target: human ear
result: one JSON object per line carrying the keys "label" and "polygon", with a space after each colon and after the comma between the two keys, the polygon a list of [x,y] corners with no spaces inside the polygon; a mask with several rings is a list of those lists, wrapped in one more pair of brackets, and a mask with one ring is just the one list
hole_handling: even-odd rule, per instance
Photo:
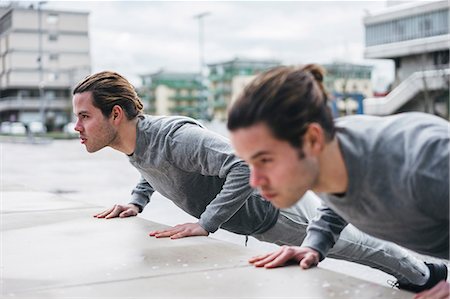
{"label": "human ear", "polygon": [[317,123],[313,123],[309,124],[303,140],[305,151],[308,146],[308,150],[313,154],[317,154],[316,155],[320,153],[324,147],[325,143],[325,138],[323,128]]}
{"label": "human ear", "polygon": [[120,121],[122,119],[123,115],[123,110],[121,106],[117,105],[116,105],[112,108],[111,115],[112,119]]}

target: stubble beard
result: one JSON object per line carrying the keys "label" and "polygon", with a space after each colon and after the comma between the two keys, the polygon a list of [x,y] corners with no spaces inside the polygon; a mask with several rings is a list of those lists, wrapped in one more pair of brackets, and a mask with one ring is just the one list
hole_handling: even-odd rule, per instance
{"label": "stubble beard", "polygon": [[89,148],[87,143],[86,148],[89,153],[93,153],[98,151],[108,146],[112,147],[119,142],[119,138],[118,133],[113,127],[108,125],[109,126],[106,126],[102,129],[103,133],[101,137],[97,140],[100,140],[94,144],[90,147]]}

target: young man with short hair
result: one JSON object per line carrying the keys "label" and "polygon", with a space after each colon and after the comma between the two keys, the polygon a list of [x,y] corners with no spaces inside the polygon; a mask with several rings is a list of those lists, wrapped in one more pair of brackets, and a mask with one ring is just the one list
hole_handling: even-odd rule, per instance
{"label": "young man with short hair", "polygon": [[[304,269],[316,264],[325,257],[338,239],[342,230],[350,223],[365,232],[378,238],[391,241],[420,253],[449,259],[449,169],[450,127],[448,122],[435,116],[419,113],[408,113],[385,117],[361,116],[349,116],[334,121],[327,103],[328,97],[322,84],[324,71],[318,65],[307,65],[302,67],[277,67],[258,76],[248,85],[229,111],[228,128],[231,132],[231,140],[238,155],[248,163],[251,169],[250,184],[260,190],[261,194],[279,208],[285,208],[295,204],[308,189],[319,192],[324,203],[319,212],[319,217],[311,222],[301,247],[285,247],[276,252],[252,259],[256,266],[277,267],[292,259],[298,260]],[[433,287],[438,281],[443,280],[432,290],[419,294],[417,299],[437,292],[436,298],[448,298],[449,286],[445,281],[447,277],[447,267],[443,264],[427,264],[428,271],[421,287],[400,283],[398,287],[416,292]]]}

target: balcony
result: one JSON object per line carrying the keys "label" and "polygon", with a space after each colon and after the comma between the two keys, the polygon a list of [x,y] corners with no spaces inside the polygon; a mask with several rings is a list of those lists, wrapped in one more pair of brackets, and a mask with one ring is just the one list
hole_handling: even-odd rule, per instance
{"label": "balcony", "polygon": [[202,97],[197,95],[177,95],[170,97],[170,100],[178,102],[186,102],[201,101]]}
{"label": "balcony", "polygon": [[231,86],[224,86],[216,88],[213,92],[213,94],[217,96],[222,95],[230,95],[232,90]]}
{"label": "balcony", "polygon": [[233,76],[233,74],[231,73],[226,73],[222,74],[213,74],[208,77],[210,81],[215,82],[221,82],[225,81],[227,82],[232,80]]}
{"label": "balcony", "polygon": [[198,112],[199,108],[195,106],[178,106],[170,108],[169,107],[169,111],[172,113],[194,113]]}
{"label": "balcony", "polygon": [[227,104],[225,100],[226,99],[221,98],[216,100],[213,103],[213,108],[216,109],[225,109],[227,108]]}
{"label": "balcony", "polygon": [[[17,110],[39,110],[42,104],[42,102],[39,97],[28,97],[24,98],[14,97],[7,97],[3,98],[0,98],[0,112],[4,111]],[[72,105],[70,98],[45,98],[45,108],[55,110],[64,110],[71,109]]]}

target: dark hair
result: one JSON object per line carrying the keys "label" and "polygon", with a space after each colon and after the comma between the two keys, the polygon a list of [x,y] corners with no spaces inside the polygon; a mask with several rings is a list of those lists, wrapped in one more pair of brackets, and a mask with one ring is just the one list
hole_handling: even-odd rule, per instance
{"label": "dark hair", "polygon": [[106,117],[111,116],[112,109],[115,105],[119,105],[125,112],[127,119],[130,120],[134,118],[138,115],[142,114],[143,110],[143,104],[141,100],[138,96],[133,86],[121,75],[115,72],[107,71],[103,71],[89,76],[84,79],[74,88],[73,95],[85,92],[92,92],[93,98],[93,105],[101,110],[102,114]]}
{"label": "dark hair", "polygon": [[309,64],[304,66],[296,67],[282,66],[271,69],[259,75],[245,88],[229,111],[227,127],[231,131],[261,123],[265,123],[276,138],[287,141],[295,147],[302,148],[302,137],[305,133],[310,123],[319,123],[325,131],[325,136],[328,141],[333,139],[335,132],[333,118],[330,109],[327,104],[328,96],[323,86],[324,69],[318,65]]}

